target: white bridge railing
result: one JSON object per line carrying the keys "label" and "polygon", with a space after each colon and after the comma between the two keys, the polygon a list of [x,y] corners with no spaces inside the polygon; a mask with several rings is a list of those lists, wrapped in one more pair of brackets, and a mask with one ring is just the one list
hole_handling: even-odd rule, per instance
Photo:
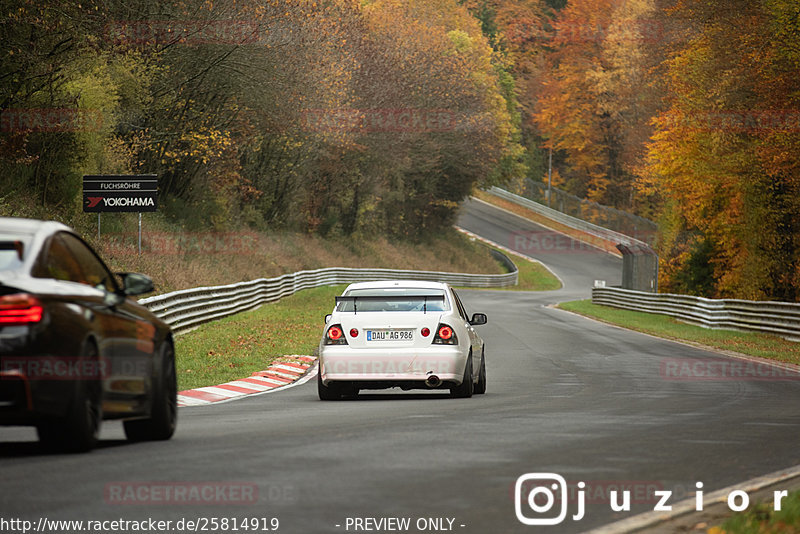
{"label": "white bridge railing", "polygon": [[138,301],[170,325],[175,333],[184,332],[204,323],[255,308],[265,303],[276,301],[303,289],[373,280],[419,280],[445,282],[458,286],[480,288],[498,288],[514,286],[518,280],[518,270],[509,258],[493,251],[497,258],[513,271],[505,274],[473,274],[423,271],[381,269],[329,268],[296,272],[277,277],[221,286],[192,288],[146,298]]}
{"label": "white bridge railing", "polygon": [[612,287],[593,287],[592,292],[592,303],[632,310],[669,315],[683,321],[713,329],[718,328],[769,333],[800,342],[800,303],[738,300],[734,299],[709,299],[701,297],[673,294],[658,294]]}
{"label": "white bridge railing", "polygon": [[649,246],[645,242],[637,240],[632,237],[577,218],[497,187],[492,187],[486,191],[494,195],[527,208],[549,219],[597,238],[619,244],[630,246],[636,245],[643,246]]}

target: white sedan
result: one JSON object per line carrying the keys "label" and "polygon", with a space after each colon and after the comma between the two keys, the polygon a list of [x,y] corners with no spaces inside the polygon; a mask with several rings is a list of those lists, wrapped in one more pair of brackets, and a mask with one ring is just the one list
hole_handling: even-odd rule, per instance
{"label": "white sedan", "polygon": [[337,400],[344,396],[356,396],[361,389],[383,389],[397,387],[404,389],[448,389],[453,397],[471,397],[473,393],[482,394],[486,389],[486,374],[484,356],[484,343],[473,327],[487,323],[486,315],[478,312],[469,318],[456,292],[446,283],[415,281],[382,281],[350,284],[336,302],[334,312],[326,317],[326,325],[319,349],[318,393],[321,400]]}

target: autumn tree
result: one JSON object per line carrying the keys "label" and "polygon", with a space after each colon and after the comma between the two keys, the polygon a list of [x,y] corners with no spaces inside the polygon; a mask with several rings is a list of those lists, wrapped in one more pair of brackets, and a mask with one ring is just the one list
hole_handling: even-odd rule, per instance
{"label": "autumn tree", "polygon": [[797,300],[799,283],[800,176],[796,154],[800,140],[796,118],[800,109],[797,72],[800,12],[795,2],[778,0],[767,2],[681,2],[673,15],[697,22],[696,30],[668,63],[669,107],[656,119],[657,131],[649,148],[650,166],[655,184],[665,196],[665,238],[663,250],[664,283],[668,289],[721,297]]}

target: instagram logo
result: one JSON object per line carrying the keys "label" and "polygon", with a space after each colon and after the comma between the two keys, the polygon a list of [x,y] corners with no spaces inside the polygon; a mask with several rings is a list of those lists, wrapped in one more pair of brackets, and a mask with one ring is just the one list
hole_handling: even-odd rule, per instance
{"label": "instagram logo", "polygon": [[[552,473],[527,473],[517,479],[514,492],[516,518],[522,523],[528,525],[553,525],[560,524],[566,518],[568,501],[567,496],[567,482],[562,476]],[[551,513],[556,505],[558,505],[558,514]],[[523,510],[523,505],[527,505],[527,510]],[[530,512],[536,513],[534,517]],[[578,513],[582,517],[583,513]]]}
{"label": "instagram logo", "polygon": [[[515,511],[518,520],[525,525],[554,525],[562,523],[566,517],[568,504],[568,483],[562,476],[552,473],[527,473],[517,479],[514,488]],[[579,521],[585,517],[586,493],[591,493],[589,503],[607,501],[613,512],[630,512],[633,494],[638,499],[646,498],[645,502],[654,501],[653,512],[669,512],[673,509],[670,501],[673,497],[673,491],[654,488],[663,487],[660,483],[646,482],[643,487],[641,482],[631,481],[596,481],[588,486],[583,480],[574,485],[576,489],[577,513],[570,518],[575,521]],[[746,491],[736,489],[729,492],[727,496],[728,508],[733,512],[740,512],[746,510],[750,504],[750,498]],[[694,509],[699,512],[704,510],[704,484],[698,480],[695,484]],[[773,509],[779,512],[782,508],[782,502],[788,495],[787,490],[775,490],[773,494]],[[602,496],[601,501],[597,501],[598,495]],[[558,505],[557,514],[553,510]]]}

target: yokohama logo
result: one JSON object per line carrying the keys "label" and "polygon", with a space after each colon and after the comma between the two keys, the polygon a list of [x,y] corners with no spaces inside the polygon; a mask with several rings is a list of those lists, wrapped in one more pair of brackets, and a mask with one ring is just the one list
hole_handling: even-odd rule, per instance
{"label": "yokohama logo", "polygon": [[145,198],[141,197],[112,197],[108,198],[104,197],[87,197],[88,203],[87,208],[92,208],[97,206],[102,201],[104,207],[137,207],[154,206],[154,200],[150,197]]}

